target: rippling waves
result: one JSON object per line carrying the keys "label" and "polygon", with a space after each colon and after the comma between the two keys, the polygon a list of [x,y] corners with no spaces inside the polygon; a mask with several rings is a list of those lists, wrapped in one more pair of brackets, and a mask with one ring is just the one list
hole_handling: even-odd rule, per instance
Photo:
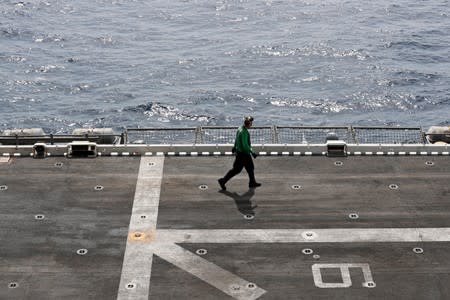
{"label": "rippling waves", "polygon": [[450,124],[450,12],[448,0],[415,1],[339,1],[267,0],[263,1],[207,0],[190,1],[100,0],[69,0],[19,1],[0,1],[0,130],[17,127],[41,127],[50,132],[69,132],[78,127],[112,127],[118,130],[128,127],[221,125],[238,125],[243,114],[254,114],[257,125],[340,125],[344,124],[367,125],[417,126]]}

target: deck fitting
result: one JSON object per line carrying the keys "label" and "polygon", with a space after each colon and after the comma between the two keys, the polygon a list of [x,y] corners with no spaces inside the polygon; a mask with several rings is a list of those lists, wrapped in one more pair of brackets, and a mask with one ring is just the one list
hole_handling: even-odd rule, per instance
{"label": "deck fitting", "polygon": [[302,237],[307,240],[312,240],[316,238],[317,236],[318,235],[314,232],[310,231],[307,231],[302,233]]}
{"label": "deck fitting", "polygon": [[199,189],[202,190],[207,190],[208,189],[208,185],[203,184],[199,186]]}
{"label": "deck fitting", "polygon": [[201,255],[206,255],[207,254],[207,250],[205,249],[197,249],[196,252],[196,254]]}
{"label": "deck fitting", "polygon": [[306,255],[309,255],[313,253],[313,250],[308,248],[306,248],[302,250],[302,253]]}
{"label": "deck fitting", "polygon": [[359,217],[360,216],[356,213],[350,213],[348,217],[351,219],[358,219]]}
{"label": "deck fitting", "polygon": [[237,292],[240,291],[240,286],[236,284],[234,284],[230,286],[230,290],[233,292]]}
{"label": "deck fitting", "polygon": [[396,184],[390,184],[389,187],[390,189],[395,190],[399,189],[399,186]]}
{"label": "deck fitting", "polygon": [[244,219],[248,220],[252,220],[256,217],[254,215],[250,214],[245,214],[244,217]]}
{"label": "deck fitting", "polygon": [[363,287],[370,288],[375,288],[376,286],[375,282],[371,281],[370,281],[363,283]]}
{"label": "deck fitting", "polygon": [[86,249],[78,249],[76,252],[78,255],[83,256],[87,254],[88,252],[88,250]]}
{"label": "deck fitting", "polygon": [[18,286],[20,285],[16,282],[11,282],[10,284],[9,282],[8,288],[13,289],[20,287]]}
{"label": "deck fitting", "polygon": [[41,214],[37,214],[39,215],[35,215],[35,219],[37,220],[41,220],[45,219],[45,216]]}
{"label": "deck fitting", "polygon": [[128,283],[126,286],[126,289],[131,290],[136,288],[136,284],[132,283]]}
{"label": "deck fitting", "polygon": [[413,248],[413,252],[417,254],[423,254],[424,252],[423,248],[418,247],[414,247],[416,248]]}
{"label": "deck fitting", "polygon": [[155,233],[154,230],[149,230],[149,231],[142,232],[144,231],[135,231],[129,232],[128,237],[128,241],[141,242],[147,243],[151,242],[154,238],[155,237]]}

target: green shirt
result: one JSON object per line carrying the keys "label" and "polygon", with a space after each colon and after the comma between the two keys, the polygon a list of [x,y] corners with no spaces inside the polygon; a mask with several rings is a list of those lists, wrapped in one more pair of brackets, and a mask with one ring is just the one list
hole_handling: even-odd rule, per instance
{"label": "green shirt", "polygon": [[234,146],[235,146],[237,152],[243,153],[250,154],[254,151],[251,147],[250,140],[250,136],[248,130],[245,126],[240,126],[236,133],[236,137]]}

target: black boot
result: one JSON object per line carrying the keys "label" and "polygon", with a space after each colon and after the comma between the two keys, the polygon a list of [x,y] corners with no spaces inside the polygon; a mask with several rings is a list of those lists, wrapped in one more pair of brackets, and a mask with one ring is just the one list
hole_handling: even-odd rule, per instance
{"label": "black boot", "polygon": [[226,188],[225,183],[226,183],[224,179],[223,178],[219,178],[221,179],[218,179],[218,182],[222,190],[226,190]]}
{"label": "black boot", "polygon": [[259,183],[255,181],[256,182],[253,182],[249,183],[249,188],[254,188],[262,186],[261,185],[261,183]]}

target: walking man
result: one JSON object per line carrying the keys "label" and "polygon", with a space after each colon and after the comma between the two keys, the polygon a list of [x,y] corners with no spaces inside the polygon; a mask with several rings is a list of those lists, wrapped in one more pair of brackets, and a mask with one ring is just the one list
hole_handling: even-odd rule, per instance
{"label": "walking man", "polygon": [[235,142],[233,150],[235,151],[235,160],[232,169],[222,178],[218,179],[219,184],[222,190],[226,190],[225,184],[233,177],[241,172],[244,166],[249,176],[249,188],[256,188],[262,185],[256,181],[254,173],[254,166],[252,158],[256,158],[257,154],[252,150],[251,145],[250,136],[248,130],[252,127],[253,117],[247,115],[244,119],[244,124],[237,130]]}

